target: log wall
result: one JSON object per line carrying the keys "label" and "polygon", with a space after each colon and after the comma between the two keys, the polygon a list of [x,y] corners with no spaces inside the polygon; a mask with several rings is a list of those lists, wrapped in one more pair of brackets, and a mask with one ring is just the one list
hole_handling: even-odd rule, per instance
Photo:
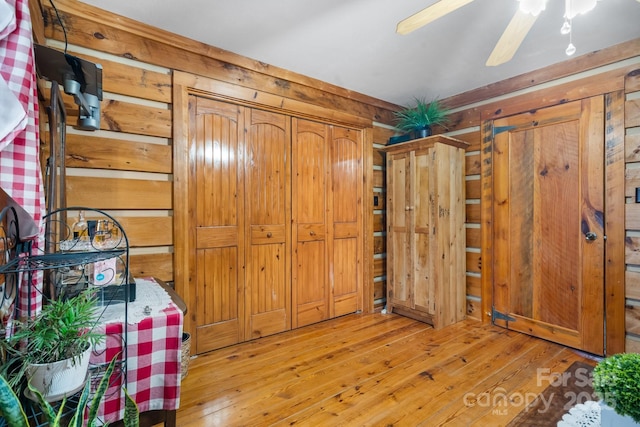
{"label": "log wall", "polygon": [[627,341],[627,351],[633,351],[640,352],[640,213],[640,200],[636,195],[640,188],[640,69],[635,72],[627,74],[625,81],[624,93],[625,163],[625,197],[626,201],[625,208],[626,217],[625,254],[626,269],[625,274],[626,283],[625,302],[625,325]]}
{"label": "log wall", "polygon": [[[398,106],[262,63],[103,11],[75,0],[57,0],[56,4],[67,33],[70,53],[102,64],[104,71],[101,131],[85,132],[69,129],[67,154],[69,205],[86,205],[107,210],[123,222],[132,242],[132,270],[137,276],[152,275],[169,282],[173,279],[172,184],[172,71],[177,70],[209,77],[236,86],[238,90],[257,89],[280,97],[372,121],[371,169],[365,175],[370,189],[369,254],[373,296],[369,308],[383,309],[385,300],[385,160],[379,150],[393,134],[393,112]],[[482,272],[482,250],[491,244],[483,240],[480,177],[482,172],[480,131],[483,121],[598,94],[626,93],[624,123],[615,130],[624,134],[627,169],[627,193],[640,174],[634,173],[632,165],[640,161],[639,135],[636,69],[640,69],[640,38],[611,48],[596,52],[443,100],[454,112],[452,126],[438,130],[469,142],[466,159],[467,193],[467,312],[470,317],[487,320],[488,291]],[[634,246],[640,236],[640,212],[632,212],[631,196],[621,191],[612,191],[611,202],[624,204],[627,213],[626,238],[621,250],[614,250],[606,260],[611,271],[606,279],[620,288],[627,281],[626,300],[613,299],[611,311],[620,306],[627,308],[614,315],[627,327],[620,335],[631,348],[640,340],[640,259],[635,265]],[[63,33],[48,2],[33,1],[31,6],[36,42],[63,49]],[[65,100],[73,122],[76,108],[70,98]],[[620,347],[619,337],[614,340],[614,346]]]}

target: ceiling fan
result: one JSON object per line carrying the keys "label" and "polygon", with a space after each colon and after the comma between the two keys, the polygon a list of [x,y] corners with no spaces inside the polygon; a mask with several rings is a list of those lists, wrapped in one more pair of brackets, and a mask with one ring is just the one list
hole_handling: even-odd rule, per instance
{"label": "ceiling fan", "polygon": [[[546,0],[519,0],[520,6],[503,33],[490,55],[486,63],[487,66],[496,66],[507,62],[512,58],[538,17],[540,12],[545,9]],[[400,34],[407,34],[470,3],[475,0],[439,0],[430,6],[405,19],[398,23],[396,32]],[[563,34],[570,34],[571,30],[570,23],[571,19],[579,13],[583,13],[594,8],[597,0],[565,0],[566,7],[565,22],[561,30]],[[576,50],[570,40],[566,53],[571,56]]]}

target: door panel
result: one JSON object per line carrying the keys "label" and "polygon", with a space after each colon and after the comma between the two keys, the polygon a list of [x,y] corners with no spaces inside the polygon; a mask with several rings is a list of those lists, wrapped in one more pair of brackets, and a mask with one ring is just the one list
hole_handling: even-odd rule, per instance
{"label": "door panel", "polygon": [[389,202],[387,211],[390,216],[389,221],[393,257],[387,258],[387,274],[392,277],[393,287],[389,289],[390,295],[387,310],[391,312],[394,306],[402,306],[408,308],[413,308],[413,275],[412,258],[414,241],[411,235],[413,231],[411,207],[415,202],[412,189],[415,184],[410,183],[414,178],[412,164],[415,160],[414,151],[405,154],[395,155],[391,158],[392,165],[389,169],[393,171],[393,175],[389,176],[388,185],[393,187],[390,193],[392,198]]}
{"label": "door panel", "polygon": [[[433,285],[436,274],[445,274],[445,269],[438,265],[438,259],[429,253],[430,247],[430,223],[433,228],[437,223],[433,217],[435,208],[428,200],[435,200],[432,193],[428,198],[417,196],[422,191],[432,188],[429,177],[437,172],[433,164],[433,157],[426,152],[412,156],[414,166],[411,171],[412,175],[411,186],[409,190],[413,215],[412,231],[408,237],[413,240],[411,244],[413,261],[412,272],[413,308],[434,315],[436,308],[435,297],[436,286]],[[442,228],[437,235],[441,236],[446,231]],[[439,181],[434,177],[434,184]],[[439,196],[444,197],[444,193]]]}
{"label": "door panel", "polygon": [[359,308],[358,288],[360,275],[358,269],[359,262],[357,256],[358,252],[357,248],[358,244],[358,238],[335,239],[333,246],[333,287],[333,317],[356,312]]}
{"label": "door panel", "polygon": [[331,130],[330,160],[331,164],[331,221],[333,225],[330,243],[332,257],[330,261],[331,268],[330,277],[332,295],[331,318],[358,311],[362,308],[362,271],[360,255],[362,251],[362,237],[360,231],[362,227],[362,198],[358,196],[363,193],[363,189],[361,158],[362,147],[360,131],[333,126]]}
{"label": "door panel", "polygon": [[244,207],[242,198],[236,196],[243,193],[241,131],[244,127],[239,107],[207,99],[191,96],[190,101],[190,147],[194,166],[189,177],[189,202],[194,208],[189,217],[191,241],[189,246],[194,250],[190,265],[190,277],[194,278],[191,293],[195,298],[196,353],[200,353],[242,341],[243,334],[243,295],[241,291],[243,282],[244,246]]}
{"label": "door panel", "polygon": [[326,195],[328,175],[327,144],[329,129],[328,125],[293,118],[293,128],[292,154],[292,221],[293,225],[292,240],[294,246],[292,250],[292,312],[292,327],[299,327],[328,319],[330,314],[328,285],[329,281],[327,247],[327,221],[328,207]]}
{"label": "door panel", "polygon": [[245,182],[247,190],[245,198],[245,206],[249,239],[246,261],[246,339],[252,339],[291,329],[290,299],[291,289],[289,256],[290,236],[290,119],[285,115],[257,110],[246,109],[246,121],[248,125],[246,136]]}
{"label": "door panel", "polygon": [[238,287],[236,266],[238,257],[237,248],[233,247],[223,247],[219,248],[198,248],[197,253],[197,261],[198,268],[197,281],[199,285],[198,292],[197,316],[198,321],[197,334],[197,352],[200,353],[239,342],[238,301]]}
{"label": "door panel", "polygon": [[[494,121],[493,171],[494,175],[493,202],[494,228],[494,307],[496,311],[508,315],[508,320],[495,319],[496,324],[598,354],[604,352],[604,239],[603,172],[604,168],[603,99],[597,97]],[[587,233],[596,233],[596,240],[586,240]]]}
{"label": "door panel", "polygon": [[293,322],[299,327],[325,320],[329,318],[328,294],[328,282],[325,278],[327,270],[326,265],[326,247],[324,239],[315,241],[302,241],[297,244],[296,255],[296,262],[294,263],[295,301]]}

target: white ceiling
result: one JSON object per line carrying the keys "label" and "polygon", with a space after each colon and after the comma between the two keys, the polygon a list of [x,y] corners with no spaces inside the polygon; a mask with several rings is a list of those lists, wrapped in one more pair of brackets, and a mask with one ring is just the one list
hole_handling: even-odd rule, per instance
{"label": "white ceiling", "polygon": [[[394,32],[397,22],[432,4],[434,0],[98,0],[81,0],[86,3],[238,54],[396,104],[405,105],[411,103],[413,97],[444,98],[566,60],[565,49],[570,41],[558,31],[563,23],[564,0],[550,0],[512,60],[498,67],[488,67],[484,65],[495,44],[518,8],[518,0],[477,0],[408,35],[399,35]],[[594,10],[573,19],[573,42],[577,49],[577,56],[640,37],[640,0],[600,0]]]}

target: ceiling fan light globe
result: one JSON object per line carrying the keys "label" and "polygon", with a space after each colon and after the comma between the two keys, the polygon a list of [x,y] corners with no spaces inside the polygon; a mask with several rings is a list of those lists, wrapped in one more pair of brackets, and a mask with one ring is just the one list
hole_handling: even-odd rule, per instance
{"label": "ceiling fan light globe", "polygon": [[545,10],[546,6],[546,0],[519,0],[519,7],[522,12],[530,14],[534,16],[538,16],[541,11]]}
{"label": "ceiling fan light globe", "polygon": [[596,4],[598,0],[565,0],[565,18],[570,20],[579,14],[583,14],[588,12],[595,8]]}
{"label": "ceiling fan light globe", "polygon": [[567,56],[569,56],[573,55],[576,51],[576,48],[571,42],[566,49],[565,52]]}

